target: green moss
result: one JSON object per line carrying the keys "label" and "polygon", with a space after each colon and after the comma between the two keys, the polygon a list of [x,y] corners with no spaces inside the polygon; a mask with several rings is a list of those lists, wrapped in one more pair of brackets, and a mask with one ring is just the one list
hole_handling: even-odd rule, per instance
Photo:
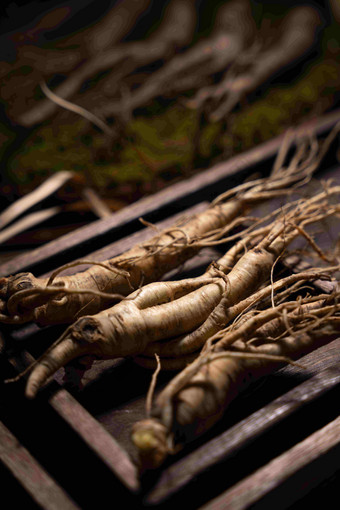
{"label": "green moss", "polygon": [[299,81],[290,85],[282,86],[273,88],[261,99],[243,108],[239,112],[232,115],[227,133],[223,136],[223,145],[230,147],[236,152],[252,147],[256,143],[265,141],[272,137],[277,135],[291,125],[298,122],[309,113],[321,113],[315,109],[317,105],[322,108],[320,98],[327,96],[329,101],[322,106],[331,105],[333,99],[332,95],[339,89],[340,81],[340,65],[333,60],[326,60],[312,66]]}
{"label": "green moss", "polygon": [[221,121],[216,123],[211,123],[206,125],[202,130],[200,135],[199,146],[199,151],[201,156],[205,158],[209,158],[216,149],[218,144],[219,137],[222,129],[222,125]]}
{"label": "green moss", "polygon": [[193,157],[193,142],[195,131],[197,127],[197,113],[178,106],[174,106],[169,108],[161,114],[153,117],[139,117],[133,120],[128,127],[127,135],[118,157],[115,151],[111,151],[105,136],[93,131],[89,134],[86,130],[86,123],[81,119],[71,124],[55,125],[49,125],[39,128],[13,157],[8,171],[12,180],[17,183],[23,180],[17,176],[19,170],[27,174],[26,182],[33,181],[33,174],[45,176],[62,169],[84,173],[89,176],[93,184],[99,187],[106,187],[114,181],[121,182],[126,180],[149,181],[161,171],[173,165],[179,165],[184,169],[190,165]]}
{"label": "green moss", "polygon": [[178,106],[172,106],[160,115],[146,118],[140,117],[132,121],[129,128],[134,137],[135,141],[134,146],[130,146],[122,157],[126,156],[135,160],[140,158],[135,149],[141,151],[155,168],[161,169],[176,163],[186,166],[191,163],[193,147],[193,141],[197,124],[197,112],[187,110]]}
{"label": "green moss", "polygon": [[8,173],[13,182],[19,183],[23,183],[22,172],[26,174],[25,183],[36,183],[39,179],[47,176],[56,171],[63,170],[83,171],[91,159],[91,152],[85,145],[80,143],[80,135],[81,129],[84,129],[84,122],[81,120],[72,124],[68,124],[57,127],[50,125],[42,127],[35,132],[26,142],[24,146],[12,156],[8,169]]}

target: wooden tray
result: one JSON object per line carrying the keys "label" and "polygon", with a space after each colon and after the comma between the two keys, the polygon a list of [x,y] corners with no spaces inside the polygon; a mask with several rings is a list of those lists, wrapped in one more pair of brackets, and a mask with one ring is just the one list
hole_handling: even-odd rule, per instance
{"label": "wooden tray", "polygon": [[[168,461],[157,473],[152,473],[140,480],[134,463],[135,453],[129,438],[131,424],[144,416],[145,396],[152,374],[127,360],[96,362],[83,379],[80,390],[76,365],[58,372],[53,383],[32,403],[23,397],[24,382],[1,386],[0,401],[0,449],[2,484],[2,508],[8,508],[81,509],[104,508],[116,505],[120,506],[170,508],[185,503],[186,508],[233,509],[258,508],[269,509],[304,508],[312,502],[321,503],[328,508],[336,507],[332,502],[340,476],[340,420],[339,416],[340,340],[335,340],[306,356],[302,360],[307,370],[291,367],[282,368],[251,389],[231,405],[225,417],[214,429]],[[255,172],[268,173],[276,153],[283,140],[279,137],[229,161],[202,172],[184,182],[178,183],[148,198],[143,199],[106,219],[95,222],[29,253],[7,262],[0,267],[0,277],[26,270],[34,272],[37,276],[48,273],[65,262],[91,255],[92,259],[102,260],[120,253],[153,235],[152,229],[146,229],[137,221],[140,216],[162,227],[173,222],[175,216],[200,210],[224,189],[230,188]],[[12,376],[61,334],[63,327],[39,328],[32,324],[19,327],[0,326],[0,339],[3,351],[0,361],[3,378]],[[185,265],[176,276],[182,277],[197,274],[219,253],[207,251]],[[311,129],[325,135],[340,117],[340,112],[336,111],[300,128]],[[340,182],[340,169],[334,158],[335,149],[319,170],[316,178],[332,177]],[[159,377],[158,389],[163,386],[169,376],[165,373]]]}

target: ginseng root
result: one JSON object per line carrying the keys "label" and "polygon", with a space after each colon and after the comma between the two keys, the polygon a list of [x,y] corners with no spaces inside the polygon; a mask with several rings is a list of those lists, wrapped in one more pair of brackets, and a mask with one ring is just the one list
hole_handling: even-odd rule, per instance
{"label": "ginseng root", "polygon": [[123,114],[124,108],[131,112],[135,109],[146,104],[156,96],[177,92],[181,92],[198,86],[210,80],[213,74],[226,69],[253,41],[255,33],[255,24],[252,18],[250,3],[246,0],[228,1],[218,10],[212,33],[207,39],[203,39],[185,51],[175,56],[161,68],[152,74],[149,79],[132,93],[124,105],[121,101],[114,101],[104,106],[95,113],[105,116]]}
{"label": "ginseng root", "polygon": [[[102,358],[138,356],[151,349],[152,354],[156,352],[162,355],[163,348],[171,351],[170,358],[198,351],[206,341],[239,313],[238,304],[260,288],[265,282],[269,282],[273,264],[292,240],[299,236],[305,225],[333,215],[340,211],[340,206],[329,204],[329,198],[338,188],[330,189],[308,200],[302,200],[296,208],[275,221],[272,225],[255,231],[248,235],[248,244],[244,238],[233,246],[219,262],[217,267],[213,264],[202,277],[174,282],[160,282],[150,284],[132,293],[124,300],[112,307],[93,316],[83,317],[67,329],[63,336],[35,364],[27,382],[26,395],[31,398],[35,396],[38,390],[55,371],[73,359],[86,354]],[[259,243],[258,239],[259,231],[267,233]],[[316,278],[317,273],[309,276],[310,280]]]}
{"label": "ginseng root", "polygon": [[320,22],[318,14],[313,8],[301,6],[291,10],[283,21],[275,40],[262,51],[257,48],[257,55],[252,48],[240,56],[238,61],[226,72],[224,77],[217,84],[202,88],[193,99],[188,101],[187,105],[192,108],[201,108],[208,103],[211,113],[209,119],[214,122],[226,117],[237,104],[243,98],[250,92],[266,81],[269,77],[300,57],[314,42],[316,30]]}
{"label": "ginseng root", "polygon": [[57,271],[49,278],[36,278],[30,273],[22,273],[0,279],[0,322],[18,324],[34,321],[41,325],[48,325],[60,323],[69,323],[84,315],[92,315],[108,307],[140,286],[141,280],[145,284],[158,280],[167,272],[179,266],[194,255],[205,245],[221,242],[234,226],[242,224],[244,217],[249,209],[259,203],[279,195],[289,194],[295,186],[305,183],[312,175],[337,132],[337,126],[324,142],[320,149],[315,141],[309,147],[307,141],[299,145],[291,162],[285,169],[282,165],[289,147],[289,143],[283,143],[270,177],[246,183],[231,190],[217,198],[206,211],[157,235],[146,243],[136,246],[122,255],[100,263],[92,262],[89,270],[70,276],[57,276],[62,269],[89,261],[79,261],[65,266]]}
{"label": "ginseng root", "polygon": [[285,303],[276,308],[272,308],[260,311],[256,314],[250,314],[250,318],[243,317],[239,327],[231,326],[216,343],[211,343],[196,360],[176,376],[159,394],[150,416],[134,425],[132,432],[132,439],[138,451],[141,471],[159,467],[169,454],[175,453],[187,443],[210,429],[223,415],[233,399],[253,381],[272,372],[284,364],[289,363],[329,340],[340,331],[340,321],[339,290],[331,296],[323,296]]}
{"label": "ginseng root", "polygon": [[[158,30],[144,40],[117,44],[124,29],[128,30],[141,12],[148,7],[149,0],[141,0],[130,5],[115,6],[93,32],[88,42],[91,54],[82,64],[77,66],[66,80],[54,90],[55,94],[64,100],[73,96],[78,92],[84,82],[103,72],[110,73],[105,84],[112,96],[122,84],[122,79],[137,69],[162,59],[168,60],[177,49],[190,43],[194,31],[196,14],[193,3],[189,0],[173,0],[165,10],[164,18]],[[58,105],[45,98],[31,109],[21,115],[18,120],[23,126],[31,126],[44,121],[56,111]],[[108,33],[105,38],[105,28]],[[45,68],[41,72],[46,73]],[[93,50],[97,47],[97,51]]]}

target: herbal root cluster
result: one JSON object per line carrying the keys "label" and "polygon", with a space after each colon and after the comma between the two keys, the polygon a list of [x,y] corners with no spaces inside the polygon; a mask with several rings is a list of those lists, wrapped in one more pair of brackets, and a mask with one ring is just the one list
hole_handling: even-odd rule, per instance
{"label": "herbal root cluster", "polygon": [[[339,301],[339,286],[336,279],[340,266],[336,254],[325,252],[319,247],[309,228],[340,216],[340,187],[323,182],[323,190],[313,195],[306,194],[304,186],[312,177],[336,132],[334,130],[321,146],[313,139],[301,141],[288,165],[283,165],[291,143],[287,138],[269,177],[245,183],[223,194],[203,213],[154,236],[151,240],[111,260],[93,263],[88,270],[70,277],[57,276],[63,268],[54,272],[49,279],[40,279],[26,273],[2,279],[0,288],[1,308],[0,321],[11,324],[19,324],[33,320],[42,324],[72,322],[59,339],[30,367],[26,390],[26,396],[32,399],[57,370],[73,360],[83,356],[101,359],[127,357],[144,366],[156,369],[147,397],[146,418],[133,426],[132,439],[139,453],[141,470],[159,467],[168,456],[184,446],[186,442],[206,431],[222,416],[231,400],[253,380],[274,370],[285,363],[296,363],[295,359],[337,334],[340,328]],[[229,248],[219,260],[212,263],[201,276],[177,281],[159,281],[161,276],[195,254],[203,247],[228,242]],[[302,272],[280,275],[276,268],[298,238],[302,238],[317,261],[316,266]],[[264,218],[249,217],[249,212],[254,205],[285,195],[285,203]],[[176,375],[152,402],[157,373],[161,369],[178,371]],[[311,285],[317,280],[333,281],[333,292],[324,295]],[[231,230],[236,224],[239,228],[237,235]],[[293,191],[298,195],[293,200],[290,196]]]}

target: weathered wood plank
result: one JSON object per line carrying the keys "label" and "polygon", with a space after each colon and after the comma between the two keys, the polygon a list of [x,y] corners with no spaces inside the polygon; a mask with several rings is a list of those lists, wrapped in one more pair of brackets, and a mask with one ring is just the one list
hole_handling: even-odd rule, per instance
{"label": "weathered wood plank", "polygon": [[42,506],[45,510],[75,510],[79,508],[70,498],[60,486],[55,482],[29,452],[13,435],[4,424],[0,422],[0,459],[7,467],[21,484],[38,504]]}
{"label": "weathered wood plank", "polygon": [[[311,470],[307,468],[317,460],[340,444],[340,416],[334,420],[260,469],[237,484],[231,489],[202,507],[202,510],[243,510],[250,507],[265,508],[285,509],[306,495],[315,484],[315,480],[311,480]],[[284,492],[277,493],[272,501],[273,506],[268,506],[268,496],[265,505],[260,505],[260,500],[277,489],[284,484]],[[314,475],[316,470],[319,483],[329,476],[329,470],[323,471],[314,467]],[[294,490],[290,490],[288,482],[291,481]],[[299,478],[298,484],[296,479],[292,480],[294,476]]]}
{"label": "weathered wood plank", "polygon": [[[120,446],[111,434],[109,434],[101,424],[82,406],[77,401],[66,389],[54,387],[51,391],[48,402],[54,410],[58,413],[109,468],[120,481],[133,493],[138,492],[139,488],[139,482],[135,465],[131,461],[127,454]],[[24,367],[32,363],[33,357],[27,352],[22,352],[20,360],[11,357],[9,361],[18,372],[22,371]]]}
{"label": "weathered wood plank", "polygon": [[126,453],[115,440],[101,425],[98,421],[94,418],[65,390],[61,389],[52,396],[49,401],[52,406],[82,438],[86,443],[102,460],[131,492],[137,492],[139,489],[139,482],[136,468]]}

